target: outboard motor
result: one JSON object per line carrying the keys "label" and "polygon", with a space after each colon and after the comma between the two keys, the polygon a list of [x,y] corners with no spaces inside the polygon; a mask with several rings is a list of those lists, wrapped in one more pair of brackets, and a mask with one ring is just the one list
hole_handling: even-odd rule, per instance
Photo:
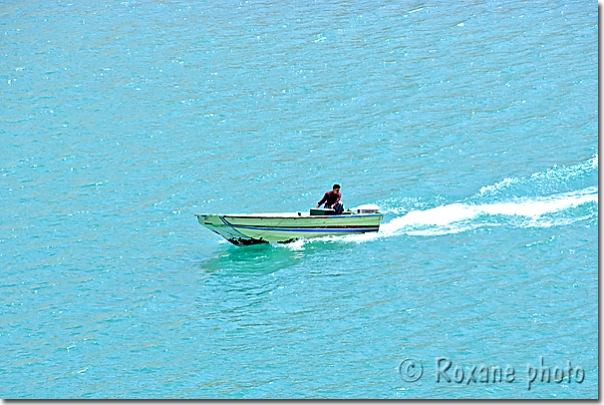
{"label": "outboard motor", "polygon": [[360,206],[356,208],[356,213],[359,214],[372,214],[377,213],[379,212],[379,208],[377,205],[373,204],[366,204]]}

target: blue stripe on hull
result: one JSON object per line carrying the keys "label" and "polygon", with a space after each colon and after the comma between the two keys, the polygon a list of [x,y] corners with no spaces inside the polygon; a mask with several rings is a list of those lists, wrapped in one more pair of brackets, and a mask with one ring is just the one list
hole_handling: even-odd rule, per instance
{"label": "blue stripe on hull", "polygon": [[380,227],[364,228],[339,228],[335,229],[331,228],[304,228],[306,229],[298,228],[273,228],[250,226],[246,226],[230,225],[235,229],[241,228],[242,229],[248,229],[266,231],[272,231],[295,232],[306,232],[323,233],[330,232],[328,233],[339,232],[367,232],[378,231]]}

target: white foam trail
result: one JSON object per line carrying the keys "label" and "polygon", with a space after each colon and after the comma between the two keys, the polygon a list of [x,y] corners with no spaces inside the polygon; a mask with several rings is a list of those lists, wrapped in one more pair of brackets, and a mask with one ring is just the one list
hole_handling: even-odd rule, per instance
{"label": "white foam trail", "polygon": [[[543,197],[523,198],[517,198],[511,201],[485,204],[452,203],[425,210],[413,210],[380,226],[380,232],[355,235],[331,236],[297,241],[283,246],[293,250],[302,250],[305,243],[324,242],[353,242],[357,243],[404,234],[414,236],[428,236],[445,235],[463,232],[486,226],[493,227],[505,225],[505,217],[509,218],[508,224],[524,228],[562,226],[589,219],[598,214],[597,210],[592,214],[572,217],[552,218],[550,215],[585,204],[593,203],[598,204],[598,187],[589,187],[582,190]],[[496,222],[493,216],[504,216],[503,224],[501,218]]]}
{"label": "white foam trail", "polygon": [[547,220],[542,219],[534,220],[530,220],[524,224],[525,227],[530,228],[536,228],[534,227],[543,228],[547,228],[555,226],[560,226],[569,225],[576,222],[589,219],[594,215],[586,215],[581,217],[571,218],[562,218]]}
{"label": "white foam trail", "polygon": [[560,166],[562,167],[555,166],[543,172],[538,172],[531,175],[530,178],[536,180],[552,179],[565,181],[589,171],[598,169],[598,154],[596,153],[591,159],[573,166]]}
{"label": "white foam trail", "polygon": [[497,194],[495,193],[506,188],[513,184],[524,183],[532,181],[542,181],[546,180],[555,181],[567,181],[573,178],[581,175],[589,171],[598,170],[598,154],[596,153],[592,158],[578,164],[570,166],[555,166],[547,170],[534,173],[528,177],[514,178],[507,178],[492,185],[482,187],[479,191],[480,196]]}
{"label": "white foam trail", "polygon": [[[425,210],[413,210],[380,226],[380,231],[376,234],[350,235],[339,237],[331,237],[332,240],[339,240],[349,242],[362,242],[383,237],[389,237],[402,234],[417,236],[424,236],[443,235],[463,232],[485,226],[501,226],[502,222],[489,221],[489,217],[500,216],[522,219],[516,226],[527,227],[546,227],[566,225],[590,218],[594,215],[568,218],[549,218],[544,216],[555,213],[589,203],[598,203],[598,192],[597,187],[590,187],[579,191],[558,194],[545,197],[519,198],[511,201],[487,204],[474,204],[456,203],[444,205]],[[486,217],[481,222],[475,222],[479,217]]]}
{"label": "white foam trail", "polygon": [[[475,205],[458,203],[440,206],[435,208],[421,211],[412,211],[402,217],[396,218],[382,226],[380,231],[385,236],[391,235],[402,229],[408,228],[429,227],[445,229],[457,223],[466,223],[480,216],[485,215],[493,216],[498,215],[524,217],[535,220],[545,215],[578,206],[587,203],[598,202],[597,187],[591,187],[580,191],[567,193],[544,197],[526,198],[505,202]],[[472,225],[463,224],[467,227]],[[452,230],[459,231],[457,228]]]}
{"label": "white foam trail", "polygon": [[505,179],[499,182],[492,185],[486,186],[481,188],[479,192],[480,195],[483,195],[487,193],[493,193],[510,185],[514,183],[517,183],[519,180],[515,178],[505,178]]}
{"label": "white foam trail", "polygon": [[298,250],[302,250],[304,245],[306,242],[306,240],[304,239],[299,239],[295,241],[287,244],[286,246],[291,250],[298,251]]}

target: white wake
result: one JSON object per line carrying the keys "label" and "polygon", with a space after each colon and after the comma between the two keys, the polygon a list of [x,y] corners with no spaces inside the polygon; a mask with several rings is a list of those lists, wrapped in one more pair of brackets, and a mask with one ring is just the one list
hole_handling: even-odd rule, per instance
{"label": "white wake", "polygon": [[[566,217],[557,219],[553,219],[549,216],[588,203],[598,203],[597,187],[590,187],[582,190],[543,197],[521,198],[505,202],[478,204],[455,203],[436,207],[431,209],[411,211],[380,226],[380,236],[389,236],[403,232],[408,234],[425,235],[456,233],[486,225],[502,225],[512,219],[522,219],[515,222],[517,226],[532,227],[538,226],[546,227],[567,224],[585,219],[585,216]],[[494,216],[503,216],[502,220],[494,221]],[[483,217],[486,222],[477,220]]]}
{"label": "white wake", "polygon": [[[306,240],[299,240],[292,244],[283,245],[289,249],[300,250],[307,243],[317,241],[363,242],[383,238],[388,238],[399,235],[428,236],[453,234],[487,226],[495,226],[508,225],[527,228],[561,226],[585,220],[597,215],[598,193],[597,187],[589,187],[582,190],[551,195],[528,198],[518,198],[504,202],[476,204],[468,203],[451,203],[424,210],[412,210],[381,225],[379,232],[359,235],[332,236]],[[579,215],[566,211],[587,204],[595,204],[595,207],[589,208],[583,214]]]}

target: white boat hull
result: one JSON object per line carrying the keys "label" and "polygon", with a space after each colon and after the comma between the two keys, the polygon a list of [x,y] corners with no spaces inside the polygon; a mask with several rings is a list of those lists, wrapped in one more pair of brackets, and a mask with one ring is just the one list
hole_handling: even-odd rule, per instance
{"label": "white boat hull", "polygon": [[371,232],[377,232],[383,215],[378,213],[357,215],[353,214],[337,215],[312,215],[297,213],[289,214],[267,214],[233,215],[197,214],[199,223],[236,245],[246,245],[271,242],[286,243],[302,238],[312,238],[337,235],[357,234]]}

